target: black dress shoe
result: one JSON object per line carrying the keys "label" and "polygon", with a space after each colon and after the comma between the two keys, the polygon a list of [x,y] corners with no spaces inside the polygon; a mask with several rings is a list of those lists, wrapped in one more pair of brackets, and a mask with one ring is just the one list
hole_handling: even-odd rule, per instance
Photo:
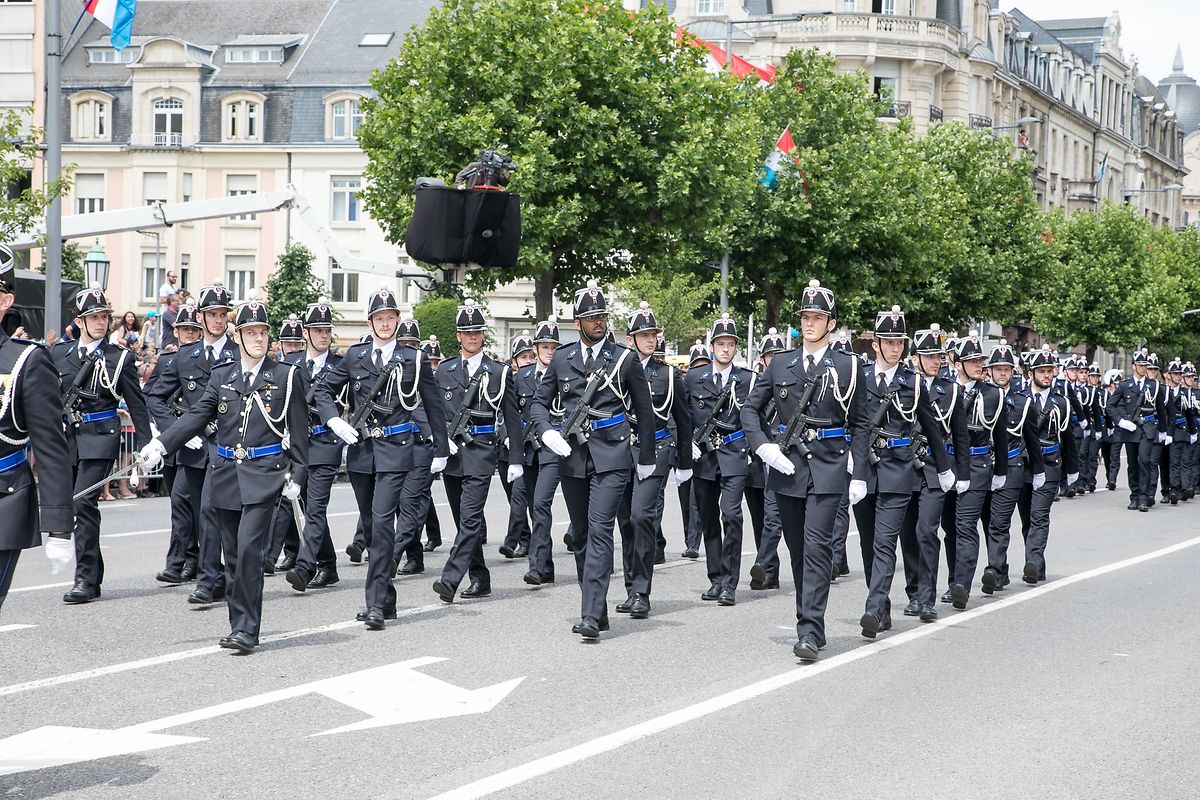
{"label": "black dress shoe", "polygon": [[180,574],[184,583],[195,579],[197,572],[195,565],[185,565]]}
{"label": "black dress shoe", "polygon": [[713,601],[717,600],[721,593],[721,589],[717,582],[713,582],[708,589],[701,594],[701,599],[707,601]]}
{"label": "black dress shoe", "polygon": [[210,588],[203,586],[197,586],[188,597],[188,603],[200,605],[211,605],[214,601],[214,593]]}
{"label": "black dress shoe", "polygon": [[721,590],[717,599],[717,604],[720,606],[732,606],[736,605],[736,596],[734,590],[726,588]]}
{"label": "black dress shoe", "polygon": [[368,630],[383,630],[385,627],[385,622],[383,610],[377,607],[371,607],[367,609],[364,622]]}
{"label": "black dress shoe", "polygon": [[364,548],[353,542],[346,547],[345,551],[352,563],[362,563]]}
{"label": "black dress shoe", "polygon": [[167,569],[165,569],[156,575],[156,580],[160,582],[173,585],[177,585],[183,583],[184,579],[181,574]]}
{"label": "black dress shoe", "polygon": [[318,589],[333,585],[339,583],[339,577],[335,567],[329,566],[319,567],[316,573],[307,584],[307,588]]}
{"label": "black dress shoe", "polygon": [[[382,608],[384,620],[393,620],[397,618],[397,611],[395,605],[387,605]],[[356,621],[363,622],[367,621],[368,608],[362,608],[356,615]]]}
{"label": "black dress shoe", "polygon": [[765,568],[760,563],[755,563],[750,570],[751,581],[750,586],[750,590],[761,590],[765,588],[767,577]]}
{"label": "black dress shoe", "polygon": [[885,612],[884,616],[881,622],[881,631],[890,631],[893,626],[892,618],[889,610]]}
{"label": "black dress shoe", "polygon": [[920,609],[920,604],[915,600],[911,600],[906,606],[903,611],[904,616],[918,616]]}
{"label": "black dress shoe", "polygon": [[953,602],[952,589],[948,589],[940,596],[940,602],[948,604]]}
{"label": "black dress shoe", "polygon": [[423,552],[433,552],[441,545],[440,541],[435,542],[433,541],[427,541],[423,546]]}
{"label": "black dress shoe", "polygon": [[568,552],[574,552],[574,548],[573,545],[574,541],[573,534],[569,532],[565,532],[562,538],[562,541],[564,545]]}
{"label": "black dress shoe", "polygon": [[541,573],[535,570],[530,570],[524,575],[523,579],[526,584],[534,586],[542,586],[543,580]]}
{"label": "black dress shoe", "polygon": [[819,651],[818,646],[814,638],[809,635],[805,635],[794,645],[793,650],[794,656],[802,662],[810,663],[815,662],[819,659]]}
{"label": "black dress shoe", "polygon": [[583,617],[580,622],[573,626],[572,631],[586,639],[597,639],[600,632],[600,626],[598,621],[591,617]]}
{"label": "black dress shoe", "polygon": [[764,590],[776,590],[780,588],[778,576],[769,576],[763,587]]}
{"label": "black dress shoe", "polygon": [[838,572],[839,576],[846,576],[850,574],[850,569],[848,565],[848,562],[843,560],[838,567]]}
{"label": "black dress shoe", "polygon": [[479,581],[473,581],[468,588],[461,593],[462,597],[467,599],[487,597],[491,595],[490,584]]}
{"label": "black dress shoe", "polygon": [[507,545],[501,545],[498,550],[500,555],[507,559],[511,559],[515,557],[515,551]]}
{"label": "black dress shoe", "polygon": [[632,607],[635,599],[635,594],[630,593],[625,601],[618,603],[615,607],[616,613],[630,613]]}
{"label": "black dress shoe", "polygon": [[925,604],[920,607],[919,615],[918,616],[921,622],[931,622],[936,621],[938,617],[938,613],[936,609],[933,605]]}
{"label": "black dress shoe", "polygon": [[258,637],[243,631],[237,631],[219,641],[221,647],[237,651],[244,654],[250,654],[258,646],[259,642]]}
{"label": "black dress shoe", "polygon": [[654,565],[660,565],[665,563],[666,561],[665,551],[661,550],[657,550],[655,554]]}
{"label": "black dress shoe", "polygon": [[1035,564],[1031,562],[1027,562],[1024,566],[1022,576],[1023,581],[1031,585],[1037,583],[1039,570]]}
{"label": "black dress shoe", "polygon": [[990,568],[986,568],[981,578],[981,586],[983,593],[991,595],[994,591],[1000,588],[999,574]]}
{"label": "black dress shoe", "polygon": [[952,604],[955,609],[962,610],[966,608],[969,598],[969,593],[966,587],[958,583],[951,587]]}
{"label": "black dress shoe", "polygon": [[644,594],[638,594],[634,596],[632,605],[629,612],[631,619],[647,619],[650,613],[650,606],[648,596]]}
{"label": "black dress shoe", "polygon": [[681,555],[683,558],[694,559],[698,559],[699,553],[697,549],[693,548],[688,548],[683,551]]}
{"label": "black dress shoe", "polygon": [[274,565],[276,570],[280,572],[285,572],[291,569],[295,566],[296,562],[295,556],[284,555]]}
{"label": "black dress shoe", "polygon": [[301,567],[297,567],[288,571],[285,576],[286,580],[293,589],[301,593],[305,592],[313,576],[308,573],[308,571]]}
{"label": "black dress shoe", "polygon": [[1129,510],[1137,510],[1139,506],[1139,502],[1136,500],[1131,500],[1127,508]]}
{"label": "black dress shoe", "polygon": [[523,544],[519,544],[517,548],[514,551],[514,556],[517,558],[524,558],[528,557],[529,549],[527,545]]}
{"label": "black dress shoe", "polygon": [[1106,487],[1108,491],[1115,491],[1116,489],[1116,484],[1111,482],[1106,484]]}
{"label": "black dress shoe", "polygon": [[880,630],[881,626],[881,621],[877,616],[869,612],[863,614],[860,619],[861,635],[866,638],[870,639],[874,639]]}
{"label": "black dress shoe", "polygon": [[86,583],[81,580],[75,583],[71,590],[65,593],[63,597],[63,601],[68,604],[82,604],[87,603],[99,598],[101,594],[100,588]]}
{"label": "black dress shoe", "polygon": [[263,574],[266,576],[273,576],[276,572],[276,564],[268,560],[264,561],[263,568]]}
{"label": "black dress shoe", "polygon": [[1148,512],[1150,505],[1145,502],[1138,503],[1137,510],[1140,512]]}
{"label": "black dress shoe", "polygon": [[447,582],[439,579],[433,582],[433,589],[444,602],[449,603],[453,603],[456,589]]}
{"label": "black dress shoe", "polygon": [[411,559],[407,559],[397,572],[398,575],[407,575],[422,574],[424,571],[424,567],[422,563],[418,563]]}

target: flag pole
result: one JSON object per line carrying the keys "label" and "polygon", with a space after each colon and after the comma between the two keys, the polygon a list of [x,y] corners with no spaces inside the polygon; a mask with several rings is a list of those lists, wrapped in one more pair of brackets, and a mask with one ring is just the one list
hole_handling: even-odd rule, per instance
{"label": "flag pole", "polygon": [[[61,0],[45,0],[46,47],[45,63],[46,71],[45,122],[45,179],[47,183],[61,178],[62,166],[62,113],[61,80],[62,38]],[[42,335],[48,338],[51,330],[56,336],[61,334],[61,270],[62,250],[61,223],[62,201],[59,193],[54,193],[46,214],[46,242],[44,251],[45,295],[45,330]]]}

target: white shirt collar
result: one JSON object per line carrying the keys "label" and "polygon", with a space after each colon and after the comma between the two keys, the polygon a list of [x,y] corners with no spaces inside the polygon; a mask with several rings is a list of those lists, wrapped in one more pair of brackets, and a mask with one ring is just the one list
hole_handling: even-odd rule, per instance
{"label": "white shirt collar", "polygon": [[601,339],[600,341],[590,346],[591,347],[584,345],[580,340],[581,350],[590,350],[594,361],[598,362],[602,355],[602,350],[607,340]]}
{"label": "white shirt collar", "polygon": [[464,360],[466,366],[469,374],[473,377],[475,372],[478,370],[481,364],[484,354],[482,349],[478,353]]}
{"label": "white shirt collar", "polygon": [[97,340],[87,345],[80,343],[78,346],[78,350],[86,355],[90,355],[101,344],[102,340]]}
{"label": "white shirt collar", "polygon": [[722,369],[718,369],[715,360],[713,363],[713,373],[714,377],[719,374],[722,376],[722,382],[727,381],[731,372],[733,366],[732,362]]}
{"label": "white shirt collar", "polygon": [[891,383],[899,366],[899,361],[887,370],[880,373],[879,364],[877,361],[875,368],[876,377],[875,379],[878,383],[878,376],[882,374],[886,377],[887,383]]}
{"label": "white shirt collar", "polygon": [[228,342],[228,335],[223,333],[219,338],[214,341],[211,345],[201,339],[201,346],[206,349],[211,346],[214,354],[214,358],[219,358],[221,353],[225,348]]}
{"label": "white shirt collar", "polygon": [[388,363],[392,358],[396,348],[396,341],[394,338],[382,344],[373,339],[371,341],[372,348],[371,352],[372,360],[376,349],[381,352],[381,358],[384,364]]}
{"label": "white shirt collar", "polygon": [[647,356],[642,358],[640,363],[644,370],[646,369],[650,360],[653,356]]}
{"label": "white shirt collar", "polygon": [[801,360],[803,365],[807,368],[808,357],[810,354],[813,358],[814,364],[820,364],[825,356],[829,346],[825,345],[818,350],[810,353],[807,349],[802,347],[803,354]]}
{"label": "white shirt collar", "polygon": [[329,352],[328,350],[314,357],[310,356],[309,352],[306,350],[304,354],[304,361],[306,362],[310,359],[313,363],[313,373],[320,372],[323,368],[327,361]]}
{"label": "white shirt collar", "polygon": [[[262,367],[265,360],[265,356],[257,361],[249,371],[251,375],[249,379],[252,384],[255,381]],[[239,364],[240,371],[243,375],[246,371],[243,365]]]}

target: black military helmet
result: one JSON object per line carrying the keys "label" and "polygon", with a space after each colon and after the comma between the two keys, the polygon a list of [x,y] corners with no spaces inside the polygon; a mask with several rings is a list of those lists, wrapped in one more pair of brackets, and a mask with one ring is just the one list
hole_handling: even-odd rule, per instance
{"label": "black military helmet", "polygon": [[1172,374],[1183,374],[1183,363],[1181,357],[1176,356],[1169,362],[1166,368],[1166,372]]}
{"label": "black military helmet", "polygon": [[77,293],[75,299],[76,317],[84,317],[99,313],[111,313],[112,309],[109,304],[104,293],[98,283],[92,283],[90,287]]}
{"label": "black military helmet", "polygon": [[608,313],[605,296],[595,278],[587,281],[586,287],[576,291],[574,298],[573,313],[574,318],[579,319]]}
{"label": "black military helmet", "polygon": [[278,340],[281,342],[304,342],[303,329],[301,324],[296,315],[292,314],[281,326]]}
{"label": "black military helmet", "polygon": [[456,332],[476,332],[485,330],[487,326],[482,310],[475,303],[474,299],[468,298],[458,307],[456,321]]}
{"label": "black military helmet", "polygon": [[691,347],[689,351],[689,366],[693,366],[699,361],[712,361],[711,353],[701,340],[697,339]]}
{"label": "black military helmet", "polygon": [[1184,377],[1197,377],[1197,370],[1195,366],[1192,362],[1186,362],[1183,366],[1182,373]]}
{"label": "black military helmet", "polygon": [[406,318],[401,320],[398,326],[396,338],[401,341],[408,341],[421,342],[421,337],[419,323],[415,318]]}
{"label": "black military helmet", "polygon": [[989,355],[986,366],[990,368],[996,366],[1010,366],[1015,369],[1018,365],[1018,360],[1015,352],[1011,346],[1002,338]]}
{"label": "black military helmet", "polygon": [[421,349],[428,358],[441,360],[443,356],[441,348],[436,335],[431,334],[430,339],[423,343]]}
{"label": "black military helmet", "polygon": [[1132,361],[1134,365],[1148,366],[1150,354],[1145,350],[1139,350],[1134,353]]}
{"label": "black military helmet", "polygon": [[1033,351],[1028,363],[1028,368],[1032,370],[1044,367],[1054,367],[1058,366],[1058,361],[1055,354],[1047,344],[1039,350]]}
{"label": "black military helmet", "polygon": [[201,288],[198,298],[197,309],[200,312],[211,310],[223,310],[227,311],[233,307],[233,302],[229,290],[219,282]]}
{"label": "black military helmet", "polygon": [[1095,376],[1099,377],[1102,373],[1101,369],[1098,363],[1092,362],[1087,368],[1087,372],[1088,376]]}
{"label": "black military helmet", "polygon": [[664,334],[660,331],[656,337],[655,347],[652,355],[658,357],[665,357],[666,353],[666,343]]}
{"label": "black military helmet", "polygon": [[786,345],[783,336],[779,334],[777,328],[771,327],[763,338],[760,343],[759,350],[760,355],[766,355],[782,351],[786,349]]}
{"label": "black military helmet", "polygon": [[956,339],[954,352],[956,361],[966,361],[970,360],[981,359],[985,357],[979,335],[978,331],[972,330],[966,336]]}
{"label": "black military helmet", "polygon": [[1146,368],[1158,371],[1161,367],[1160,359],[1156,353],[1150,353],[1147,358]]}
{"label": "black military helmet", "polygon": [[328,298],[321,297],[316,303],[308,304],[305,314],[303,323],[303,327],[308,328],[320,327],[323,328],[332,328],[333,324],[332,315],[332,310]]}
{"label": "black military helmet", "polygon": [[396,297],[387,287],[382,287],[368,298],[368,319],[376,313],[387,311],[394,311],[399,313],[398,305]]}
{"label": "black military helmet", "polygon": [[853,341],[852,334],[847,328],[834,333],[831,337],[830,348],[836,352],[843,352],[853,354]]}
{"label": "black military helmet", "polygon": [[[258,296],[256,290],[251,289],[249,293],[251,299],[241,303],[236,308],[234,324],[236,329],[240,330],[245,327],[256,325],[269,325],[266,305]],[[299,324],[296,329],[299,330]]]}
{"label": "black military helmet", "polygon": [[199,319],[197,309],[190,299],[188,303],[179,307],[174,325],[175,328],[188,327],[203,328],[202,324]]}
{"label": "black military helmet", "polygon": [[877,339],[907,339],[906,321],[899,305],[893,305],[890,310],[878,312],[874,327],[874,334]]}
{"label": "black military helmet", "polygon": [[13,251],[6,245],[0,244],[0,291],[12,293],[15,285],[13,273],[15,265],[15,257]]}
{"label": "black military helmet", "polygon": [[658,324],[655,316],[647,301],[640,301],[638,310],[629,315],[628,320],[627,332],[631,335],[648,330],[661,331],[661,327]]}
{"label": "black military helmet", "polygon": [[930,324],[929,328],[916,331],[913,337],[912,348],[914,353],[928,355],[939,355],[945,352],[946,342],[946,337],[939,324],[935,322]]}
{"label": "black military helmet", "polygon": [[732,337],[740,341],[740,338],[733,320],[729,316],[728,312],[723,312],[720,318],[715,320],[710,331],[709,338],[710,344],[718,338],[723,337]]}
{"label": "black military helmet", "polygon": [[510,353],[510,357],[514,359],[522,352],[529,351],[534,349],[534,342],[528,331],[523,331],[511,339]]}
{"label": "black military helmet", "polygon": [[546,320],[539,322],[535,330],[533,341],[535,344],[544,343],[552,343],[557,344],[560,342],[559,335],[559,328],[557,324],[557,319],[554,315],[550,315]]}
{"label": "black military helmet", "polygon": [[803,290],[799,309],[795,312],[796,316],[809,311],[822,313],[832,317],[836,317],[836,303],[834,293],[827,288],[822,287],[817,279],[810,279],[807,288]]}

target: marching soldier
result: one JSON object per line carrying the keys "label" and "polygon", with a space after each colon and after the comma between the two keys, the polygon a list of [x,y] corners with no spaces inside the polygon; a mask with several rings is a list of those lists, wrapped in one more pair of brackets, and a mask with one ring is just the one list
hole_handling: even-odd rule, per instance
{"label": "marching soldier", "polygon": [[[75,551],[70,539],[75,520],[69,482],[52,478],[69,474],[72,464],[62,423],[62,400],[59,393],[59,377],[47,347],[7,336],[0,326],[0,454],[0,509],[5,512],[0,529],[0,609],[8,592],[22,550],[42,546],[42,532],[48,533],[44,549],[55,575],[68,567]],[[0,321],[14,303],[13,252],[0,244]],[[31,448],[43,478],[35,484],[27,448]]]}
{"label": "marching soldier", "polygon": [[[779,567],[778,546],[782,536],[782,528],[779,520],[777,502],[773,491],[766,488],[767,467],[756,457],[751,466],[753,481],[748,480],[747,495],[747,504],[751,512],[756,548],[756,557],[750,571],[751,579],[750,590],[779,589]],[[786,349],[784,339],[775,328],[770,328],[759,344],[760,372],[764,371],[776,355]],[[770,411],[763,423],[772,440],[779,427],[779,420],[773,403],[768,407]],[[756,502],[749,502],[756,492],[761,499],[760,510],[756,519]],[[750,483],[758,484],[751,490]]]}
{"label": "marching soldier", "polygon": [[[431,493],[427,499],[427,510],[424,523],[424,527],[427,540],[423,546],[423,552],[433,552],[442,542],[440,521]],[[443,358],[441,347],[436,335],[431,334],[429,339],[420,346],[430,364],[431,369],[435,371]],[[436,476],[431,476],[431,481],[436,479]],[[420,530],[416,539],[420,540]]]}
{"label": "marching soldier", "polygon": [[988,492],[1002,488],[1008,481],[1008,420],[1003,395],[997,387],[984,381],[984,355],[977,331],[970,331],[969,335],[957,340],[954,355],[959,372],[958,381],[963,391],[963,400],[968,432],[970,469],[968,477],[955,483],[956,496],[955,522],[956,528],[955,565],[951,592],[952,604],[955,609],[965,610],[975,575],[980,549],[979,523]]}
{"label": "marching soldier", "polygon": [[656,460],[654,472],[639,479],[632,475],[626,484],[618,516],[622,542],[622,553],[627,599],[616,606],[616,612],[629,614],[632,619],[646,619],[650,613],[650,596],[657,547],[656,532],[661,516],[667,478],[674,466],[676,486],[692,477],[692,424],[684,381],[675,369],[653,356],[661,329],[649,304],[642,300],[638,310],[628,317],[627,341],[645,376],[651,399],[654,429],[653,439],[635,439],[634,446],[640,463],[642,450],[652,450]]}
{"label": "marching soldier", "polygon": [[923,382],[904,360],[907,343],[906,320],[898,305],[877,314],[872,345],[876,356],[875,364],[863,367],[861,380],[865,382],[866,402],[871,415],[868,446],[867,497],[854,507],[869,594],[860,624],[863,637],[873,638],[892,627],[890,593],[896,565],[897,543],[912,495],[916,471],[925,469],[925,464],[917,460],[916,436],[919,429],[927,444],[925,451],[933,462],[939,486],[944,493],[954,485],[954,476],[940,425]]}
{"label": "marching soldier", "polygon": [[148,443],[140,454],[151,469],[168,453],[177,451],[212,422],[217,422],[216,444],[211,474],[212,488],[210,495],[216,510],[225,557],[230,635],[219,640],[220,647],[249,654],[258,646],[261,620],[264,566],[272,515],[278,511],[280,494],[291,501],[299,497],[300,486],[293,478],[303,476],[308,455],[307,416],[303,381],[294,366],[274,361],[268,353],[270,329],[265,305],[255,298],[238,305],[234,324],[240,350],[240,361],[214,368],[202,396],[172,427]]}
{"label": "marching soldier", "polygon": [[[571,630],[586,639],[595,639],[608,628],[607,595],[613,564],[613,528],[634,457],[629,441],[633,428],[627,414],[634,414],[639,442],[654,441],[654,411],[645,375],[633,352],[606,339],[608,314],[605,296],[593,279],[575,295],[573,312],[580,340],[556,350],[530,407],[530,418],[542,443],[560,457],[559,471],[562,490],[574,532],[573,546],[581,593],[581,619]],[[641,447],[637,455],[636,479],[644,480],[656,471],[655,450]],[[556,405],[563,410],[562,430],[555,430],[552,419]]]}
{"label": "marching soldier", "polygon": [[74,502],[75,517],[74,538],[76,558],[75,584],[62,598],[69,605],[87,603],[100,597],[104,571],[100,542],[99,483],[109,474],[118,455],[121,435],[117,409],[123,401],[134,424],[137,445],[144,445],[150,438],[149,417],[131,351],[112,345],[108,337],[112,311],[100,286],[94,283],[91,288],[80,291],[75,298],[76,320],[80,333],[78,340],[58,342],[50,351],[60,378],[71,459],[74,465],[74,487],[76,492],[95,486],[87,495]]}
{"label": "marching soldier", "polygon": [[[559,345],[559,330],[556,318],[552,315],[546,320],[538,323],[533,339],[536,358],[535,362],[518,370],[516,377],[516,389],[522,422],[521,440],[524,457],[524,479],[531,521],[531,538],[528,557],[529,569],[523,579],[526,584],[536,586],[555,582],[555,570],[552,558],[553,501],[559,485],[559,457],[538,439],[530,411],[539,387]],[[552,427],[561,427],[563,411],[561,405],[551,404],[550,421]]]}
{"label": "marching soldier", "polygon": [[[148,394],[148,404],[163,433],[175,424],[177,409],[186,412],[195,406],[203,395],[214,369],[235,363],[239,356],[238,347],[227,334],[228,314],[232,307],[232,299],[226,287],[217,283],[200,289],[195,313],[201,327],[201,339],[188,348],[181,345],[171,364],[164,368]],[[217,512],[211,495],[212,483],[207,475],[216,467],[215,440],[216,427],[211,425],[187,441],[175,455],[177,466],[175,486],[172,490],[172,504],[189,503],[195,515],[199,544],[199,568],[196,587],[187,599],[190,604],[207,605],[224,596],[226,583],[221,561],[222,545]]]}
{"label": "marching soldier", "polygon": [[1122,432],[1121,439],[1124,445],[1130,494],[1129,509],[1146,512],[1154,501],[1154,489],[1160,436],[1165,435],[1166,429],[1165,410],[1162,393],[1157,382],[1147,374],[1151,354],[1139,350],[1133,357],[1133,376],[1121,382],[1108,399],[1106,409],[1108,416]]}
{"label": "marching soldier", "polygon": [[[527,558],[531,536],[529,514],[529,498],[526,492],[524,479],[512,483],[507,478],[508,466],[512,463],[524,464],[524,454],[520,442],[523,431],[504,431],[498,459],[498,468],[509,505],[508,523],[506,536],[498,551],[504,558]],[[516,372],[536,362],[533,339],[526,331],[513,338],[511,345],[510,362],[514,380]]]}
{"label": "marching soldier", "polygon": [[[481,309],[469,297],[458,310],[456,324],[459,355],[442,361],[436,373],[437,384],[444,398],[451,459],[442,475],[458,534],[439,578],[432,588],[444,602],[452,603],[463,576],[469,574],[471,583],[461,596],[468,599],[491,596],[490,575],[483,556],[483,517],[492,475],[497,468],[499,438],[498,427],[503,421],[508,431],[520,431],[520,421],[511,371],[506,363],[488,357],[483,350],[487,325]],[[506,478],[512,483],[523,476],[523,466],[520,462],[509,465]]]}
{"label": "marching soldier", "polygon": [[1088,425],[1083,437],[1080,450],[1081,479],[1077,492],[1095,493],[1097,483],[1096,476],[1099,464],[1105,425],[1101,384],[1101,371],[1098,363],[1091,363],[1085,370],[1084,380],[1079,389],[1079,397]]}
{"label": "marching soldier", "polygon": [[[385,287],[372,294],[368,301],[369,340],[350,346],[345,357],[315,385],[314,396],[322,423],[347,444],[360,474],[371,474],[372,485],[360,487],[371,496],[371,521],[369,527],[369,563],[365,591],[365,608],[356,616],[370,630],[383,630],[388,619],[396,619],[396,594],[393,581],[396,571],[397,514],[401,533],[417,530],[424,510],[419,498],[429,490],[420,470],[437,473],[446,467],[448,453],[443,409],[433,373],[420,351],[396,342],[400,318],[395,295]],[[418,466],[417,436],[432,436],[435,456],[428,468]],[[423,405],[430,425],[430,431],[413,432],[414,409]],[[336,399],[349,386],[350,421],[343,420]]]}
{"label": "marching soldier", "polygon": [[[395,562],[399,565],[403,556],[404,561],[397,571],[397,576],[424,574],[424,550],[421,543],[421,531],[430,516],[434,518],[433,529],[439,531],[431,490],[435,475],[430,469],[436,454],[429,420],[423,402],[412,409],[414,459],[413,466],[406,477],[402,497],[410,498],[417,506],[414,510],[415,528],[402,526],[397,529],[394,556]],[[422,346],[418,321],[413,318],[401,319],[396,338],[398,344],[420,350],[429,361],[430,370],[435,372],[440,359],[432,360]]]}
{"label": "marching soldier", "polygon": [[[300,545],[300,536],[295,517],[290,511],[290,505],[285,498],[281,497],[279,510],[274,519],[275,528],[267,559],[264,565],[266,574],[273,574],[277,571],[286,573],[295,566],[296,558]],[[304,352],[306,343],[303,327],[296,314],[292,314],[281,325],[279,339],[282,361],[299,365],[298,354]],[[305,484],[301,483],[302,495]]]}
{"label": "marching soldier", "polygon": [[691,450],[695,468],[693,489],[701,518],[710,587],[701,594],[701,599],[723,606],[735,606],[740,567],[743,526],[742,501],[749,468],[750,451],[741,420],[741,410],[757,379],[755,372],[733,364],[740,338],[728,313],[713,323],[709,339],[713,362],[709,368],[690,370],[685,381],[696,427]]}
{"label": "marching soldier", "polygon": [[[685,548],[681,554],[683,558],[698,559],[701,542],[703,538],[700,516],[696,503],[693,480],[678,484],[677,491],[683,521]],[[689,361],[687,369],[681,371],[684,377],[692,369],[702,368],[711,364],[711,353],[701,340],[697,340],[689,349]]]}
{"label": "marching soldier", "polygon": [[1030,363],[1031,371],[1030,391],[1037,414],[1039,444],[1044,462],[1045,483],[1028,493],[1023,493],[1019,502],[1028,505],[1029,530],[1025,540],[1026,557],[1022,577],[1026,583],[1033,584],[1046,579],[1046,564],[1044,554],[1048,542],[1050,515],[1058,485],[1064,475],[1068,485],[1073,485],[1078,477],[1078,456],[1075,438],[1070,431],[1071,408],[1065,397],[1052,391],[1052,382],[1058,361],[1048,347],[1033,355]]}
{"label": "marching soldier", "polygon": [[[1161,418],[1162,430],[1159,435],[1152,460],[1154,477],[1151,482],[1152,488],[1158,487],[1165,502],[1168,496],[1169,472],[1169,459],[1168,455],[1171,438],[1171,430],[1174,418],[1169,414],[1167,385],[1162,376],[1160,361],[1156,353],[1150,353],[1146,376],[1156,382],[1163,407],[1163,414]],[[1147,504],[1152,507],[1156,504],[1153,491]]]}
{"label": "marching soldier", "polygon": [[[846,545],[848,540],[851,511],[847,492],[842,492],[834,522],[831,582],[850,574]],[[858,360],[858,356],[854,351],[851,331],[844,329],[832,335],[829,346],[833,351],[846,353]]]}
{"label": "marching soldier", "polygon": [[1190,362],[1183,364],[1181,398],[1181,403],[1186,407],[1189,421],[1187,442],[1182,445],[1183,454],[1182,461],[1182,483],[1183,487],[1181,499],[1187,501],[1194,497],[1197,479],[1197,456],[1200,449],[1197,445],[1197,433],[1200,428],[1200,393],[1197,389],[1196,367]]}
{"label": "marching soldier", "polygon": [[[315,398],[316,385],[324,381],[343,359],[331,351],[333,321],[331,305],[325,297],[308,305],[304,314],[303,333],[307,341],[306,349],[288,354],[284,360],[299,368],[305,391],[305,403],[309,412],[307,479],[302,486],[302,498],[304,502],[304,528],[294,565],[286,574],[286,580],[296,591],[303,592],[310,588],[324,588],[339,582],[336,564],[336,554],[329,531],[327,509],[332,488],[342,462],[343,441],[321,422]],[[336,399],[340,411],[345,411],[346,389]],[[294,519],[289,507],[279,512]]]}
{"label": "marching soldier", "polygon": [[[767,486],[775,492],[796,586],[797,628],[798,640],[792,651],[802,662],[816,661],[826,641],[824,618],[833,568],[832,543],[834,524],[841,498],[847,495],[852,505],[867,495],[868,415],[864,390],[859,385],[861,367],[856,356],[830,349],[830,334],[836,327],[836,304],[833,292],[813,280],[802,294],[798,314],[803,343],[789,358],[777,356],[766,369],[742,409],[740,421],[754,451],[770,469]],[[777,442],[772,442],[762,429],[761,418],[772,398],[784,429]]]}
{"label": "marching soldier", "polygon": [[1171,505],[1176,505],[1183,497],[1183,468],[1186,447],[1191,435],[1192,413],[1189,407],[1187,394],[1182,385],[1183,365],[1181,358],[1177,357],[1169,362],[1166,371],[1166,384],[1164,388],[1164,403],[1169,432],[1168,437],[1170,441],[1164,444],[1164,453],[1162,461],[1164,465],[1164,472],[1167,476],[1167,494],[1166,498]]}

